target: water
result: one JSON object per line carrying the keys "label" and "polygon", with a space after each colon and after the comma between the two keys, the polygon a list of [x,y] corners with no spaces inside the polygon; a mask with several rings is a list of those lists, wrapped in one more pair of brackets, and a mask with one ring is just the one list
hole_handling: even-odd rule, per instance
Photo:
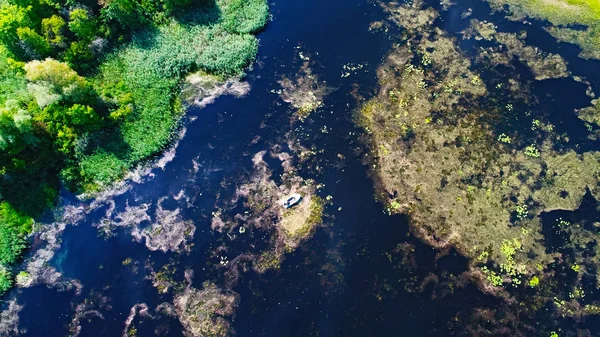
{"label": "water", "polygon": [[[118,228],[115,236],[105,239],[94,226],[105,216],[108,204],[93,211],[75,226],[68,226],[62,236],[62,245],[50,262],[66,279],[79,280],[83,286],[81,294],[40,285],[10,293],[24,307],[19,316],[23,336],[67,336],[75,313],[83,317],[71,327],[81,326],[80,336],[121,336],[132,306],[143,302],[153,311],[160,303],[173,301],[173,294],[160,295],[146,276],[170,262],[178,268],[173,278],[182,281],[184,269],[194,269],[193,286],[200,289],[204,280],[211,280],[223,287],[228,283],[215,252],[221,244],[232,244],[227,253],[231,259],[248,247],[248,241],[231,241],[210,229],[211,219],[218,198],[232,192],[232,183],[252,171],[251,156],[276,144],[283,144],[290,130],[303,146],[322,150],[310,165],[300,166],[300,175],[326,185],[318,194],[332,196],[333,204],[327,207],[326,225],[294,252],[287,255],[280,269],[260,275],[253,272],[242,273],[232,290],[241,296],[233,326],[239,336],[430,336],[467,335],[476,328],[485,328],[485,322],[474,317],[475,309],[495,309],[503,306],[501,300],[483,293],[470,283],[460,286],[459,274],[467,268],[468,261],[453,251],[439,252],[411,236],[406,217],[388,216],[373,197],[373,183],[361,161],[364,149],[359,140],[360,130],[353,124],[352,115],[357,106],[356,95],[369,98],[377,89],[376,69],[395,41],[395,30],[387,34],[369,32],[369,23],[385,19],[385,15],[379,6],[369,1],[327,0],[298,0],[270,4],[274,19],[260,36],[261,45],[258,62],[247,76],[253,90],[244,98],[222,97],[205,109],[189,108],[186,135],[178,143],[174,159],[126,192],[113,198],[116,214],[129,206],[150,204],[149,214],[154,214],[161,197],[167,197],[162,206],[166,209],[180,208],[182,218],[192,220],[196,227],[191,254],[151,252],[141,243],[133,242],[129,228]],[[324,105],[304,123],[290,124],[291,109],[270,91],[279,89],[277,82],[282,76],[293,76],[301,65],[299,50],[315,62],[313,71],[335,91],[325,98]],[[583,136],[584,125],[569,111],[589,104],[584,87],[570,79],[537,83],[533,88],[541,102],[540,107],[562,132]],[[528,43],[564,56],[574,74],[584,76],[596,89],[600,83],[600,62],[579,60],[576,47],[556,43],[535,23],[528,27]],[[473,8],[475,17],[495,22],[504,31],[520,31],[524,26],[489,14],[489,9],[479,1],[463,1],[442,14],[437,24],[455,36],[469,24],[459,16],[468,8]],[[137,317],[134,321],[139,336],[167,335],[182,336],[182,327],[177,318],[156,315],[155,319]],[[341,77],[343,66],[349,63],[365,66],[347,78]],[[581,136],[575,140],[584,149],[597,148],[597,144]],[[541,316],[538,324],[559,324],[568,330],[573,322],[557,322]],[[584,326],[600,333],[600,327],[591,319]],[[473,53],[471,42],[460,42],[466,53]],[[82,204],[64,192],[65,203]],[[189,201],[175,198],[183,190]],[[257,232],[252,239],[260,246],[261,237]]]}

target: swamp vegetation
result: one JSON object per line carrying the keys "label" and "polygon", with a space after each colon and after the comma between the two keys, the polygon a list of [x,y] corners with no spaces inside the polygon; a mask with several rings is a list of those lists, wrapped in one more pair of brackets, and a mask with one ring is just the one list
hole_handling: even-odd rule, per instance
{"label": "swamp vegetation", "polygon": [[[13,336],[260,336],[387,336],[402,333],[409,336],[594,336],[600,334],[600,206],[600,121],[598,44],[600,8],[594,0],[524,0],[296,1],[271,3],[272,21],[264,32],[269,10],[265,0],[105,0],[0,0],[0,73],[0,168],[0,292],[16,285],[0,308],[0,335]],[[302,201],[287,210],[281,203],[293,194],[301,194]],[[256,36],[261,31],[261,53]]]}
{"label": "swamp vegetation", "polygon": [[[471,19],[470,27],[463,32],[463,40],[486,41],[487,48],[481,47],[473,57],[461,50],[456,39],[434,25],[439,12],[420,1],[411,3],[383,5],[392,21],[405,30],[403,40],[388,56],[378,71],[380,87],[378,95],[364,104],[356,120],[367,132],[371,150],[369,156],[378,190],[376,197],[384,202],[389,213],[404,213],[410,216],[413,234],[437,247],[455,247],[470,260],[470,277],[478,281],[484,290],[534,312],[555,308],[555,315],[579,321],[597,313],[600,302],[585,295],[596,292],[600,279],[600,263],[597,244],[598,224],[593,218],[572,221],[549,215],[561,211],[577,211],[585,200],[600,201],[600,151],[582,149],[541,114],[531,115],[538,103],[530,88],[531,82],[524,81],[514,65],[526,66],[535,81],[570,77],[566,62],[559,55],[547,53],[526,44],[526,35],[498,31],[494,24]],[[534,2],[511,2],[510,9],[565,24],[570,22],[566,19],[545,17],[562,1],[550,1],[546,11],[535,12]],[[597,115],[596,100],[591,107],[577,111],[581,119],[593,124]],[[597,125],[588,124],[589,139],[596,140]],[[561,237],[558,243],[551,238],[556,235]]]}

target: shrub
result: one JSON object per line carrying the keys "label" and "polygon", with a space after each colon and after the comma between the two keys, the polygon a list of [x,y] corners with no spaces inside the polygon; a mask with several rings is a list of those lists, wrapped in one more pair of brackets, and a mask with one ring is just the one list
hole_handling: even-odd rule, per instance
{"label": "shrub", "polygon": [[7,265],[16,262],[22,252],[27,246],[27,242],[26,235],[31,231],[33,220],[21,213],[15,210],[9,203],[4,201],[5,202],[0,202],[0,263]]}
{"label": "shrub", "polygon": [[265,26],[268,16],[268,6],[266,2],[262,0],[220,0],[218,2],[223,12],[223,19],[224,25],[228,31],[236,33],[254,33],[261,29]]}
{"label": "shrub", "polygon": [[92,184],[89,186],[96,184],[106,185],[122,177],[127,168],[127,162],[117,157],[115,154],[106,152],[99,150],[99,151],[82,159],[79,164],[81,177],[79,178],[86,184]]}
{"label": "shrub", "polygon": [[13,276],[11,272],[5,267],[0,265],[0,295],[4,294],[7,291],[12,287],[13,283]]}

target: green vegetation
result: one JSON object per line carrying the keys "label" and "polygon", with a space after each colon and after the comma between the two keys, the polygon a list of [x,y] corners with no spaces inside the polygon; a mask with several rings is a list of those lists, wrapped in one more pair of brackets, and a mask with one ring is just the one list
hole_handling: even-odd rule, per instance
{"label": "green vegetation", "polygon": [[[585,58],[593,58],[600,59],[600,3],[596,0],[487,0],[494,9],[500,11],[507,5],[511,14],[510,18],[518,21],[527,16],[543,20],[547,20],[554,25],[547,30],[559,40],[578,44],[582,49],[581,56]],[[568,28],[574,24],[580,24],[586,26],[586,29],[578,29]]]}
{"label": "green vegetation", "polygon": [[116,0],[99,2],[51,0],[0,0],[0,150],[0,262],[6,274],[27,246],[26,236],[31,230],[33,219],[54,203],[61,183],[76,192],[95,192],[123,177],[128,170],[141,161],[158,153],[169,143],[183,110],[179,92],[184,77],[190,72],[200,70],[217,78],[239,77],[256,56],[258,44],[254,34],[265,26],[268,15],[267,1],[263,0]]}
{"label": "green vegetation", "polygon": [[537,276],[533,276],[530,280],[529,282],[529,286],[533,288],[539,285],[540,281],[538,277]]}
{"label": "green vegetation", "polygon": [[0,202],[0,217],[2,220],[2,226],[0,226],[0,264],[7,265],[14,263],[23,250],[27,247],[26,235],[30,232],[33,222],[31,218],[17,211],[7,202]]}
{"label": "green vegetation", "polygon": [[0,292],[3,293],[5,292],[12,287],[13,283],[13,275],[6,267],[2,266],[0,266]]}

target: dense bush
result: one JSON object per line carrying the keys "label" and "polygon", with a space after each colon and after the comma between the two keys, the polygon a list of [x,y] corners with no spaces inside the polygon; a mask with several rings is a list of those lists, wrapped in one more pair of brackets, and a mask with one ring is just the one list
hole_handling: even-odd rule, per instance
{"label": "dense bush", "polygon": [[20,254],[27,246],[26,236],[29,232],[33,223],[32,219],[25,215],[18,212],[7,202],[0,202],[0,262],[2,265],[6,265],[14,263]]}
{"label": "dense bush", "polygon": [[8,269],[3,266],[0,265],[0,294],[2,294],[11,288],[13,284],[13,275]]}
{"label": "dense bush", "polygon": [[268,14],[268,6],[266,2],[261,0],[219,0],[219,4],[223,9],[223,19],[224,25],[228,31],[236,33],[253,33],[261,29],[265,26]]}

